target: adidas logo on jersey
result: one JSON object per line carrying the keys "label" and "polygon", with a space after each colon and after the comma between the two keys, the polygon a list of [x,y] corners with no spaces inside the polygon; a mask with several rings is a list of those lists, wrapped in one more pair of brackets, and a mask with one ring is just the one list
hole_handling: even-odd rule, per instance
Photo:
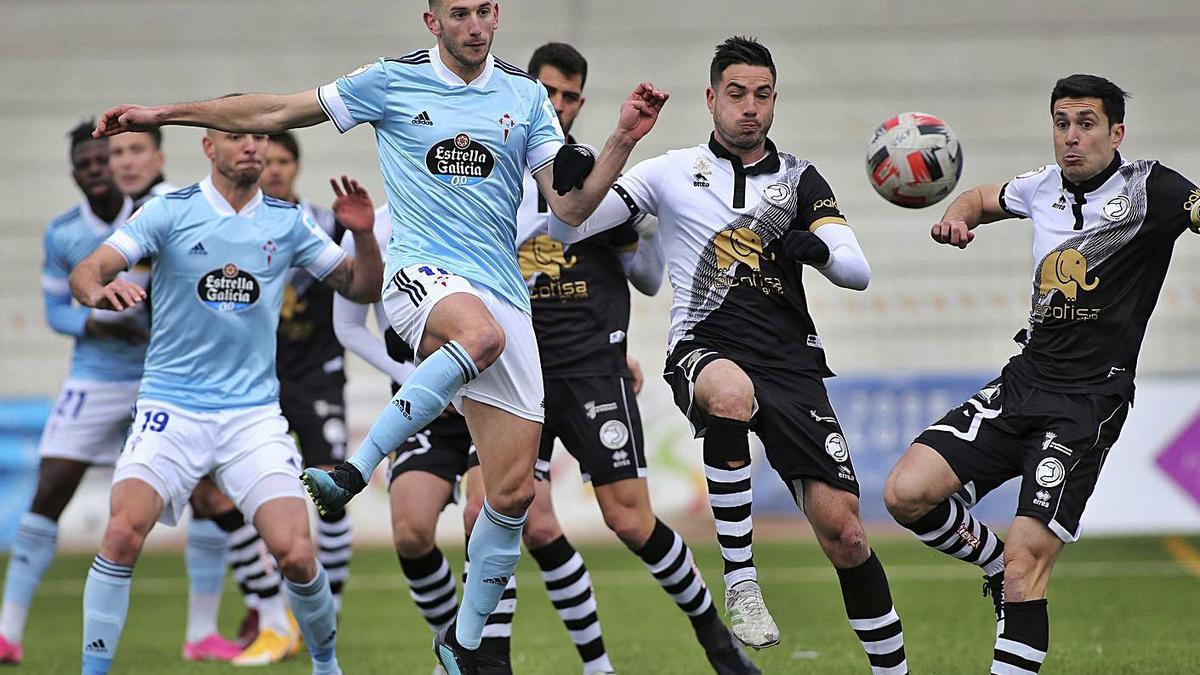
{"label": "adidas logo on jersey", "polygon": [[202,243],[199,242],[189,250],[189,255],[209,255]]}
{"label": "adidas logo on jersey", "polygon": [[434,126],[434,124],[427,111],[423,111],[411,119],[411,124],[415,125]]}

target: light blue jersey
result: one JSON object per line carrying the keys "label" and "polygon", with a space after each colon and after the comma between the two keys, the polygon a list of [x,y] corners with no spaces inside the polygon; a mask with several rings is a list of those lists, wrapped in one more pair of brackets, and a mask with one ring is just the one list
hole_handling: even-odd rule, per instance
{"label": "light blue jersey", "polygon": [[106,241],[130,262],[149,256],[154,260],[150,289],[151,335],[139,397],[167,402],[188,410],[210,411],[277,403],[276,332],[287,274],[291,266],[304,267],[312,276],[322,280],[345,259],[345,253],[295,205],[259,194],[236,213],[208,178],[200,183],[151,200]]}
{"label": "light blue jersey", "polygon": [[75,337],[70,370],[70,378],[111,382],[138,380],[142,374],[142,366],[146,350],[145,344],[133,345],[120,340],[102,339],[85,335],[85,324],[93,310],[73,304],[68,279],[73,268],[91,253],[125,222],[132,208],[130,200],[126,199],[121,211],[111,224],[105,222],[93,213],[87,201],[61,214],[51,221],[44,237],[44,259],[41,284],[48,323],[57,332]]}
{"label": "light blue jersey", "polygon": [[523,176],[549,166],[565,140],[545,88],[525,72],[489,55],[482,73],[468,85],[444,65],[436,47],[397,58],[381,59],[319,89],[319,103],[341,133],[363,122],[375,126],[379,157],[394,229],[387,251],[386,280],[404,267],[416,264],[433,264],[486,287],[528,313],[530,309],[528,290],[516,263],[516,212],[522,198]]}

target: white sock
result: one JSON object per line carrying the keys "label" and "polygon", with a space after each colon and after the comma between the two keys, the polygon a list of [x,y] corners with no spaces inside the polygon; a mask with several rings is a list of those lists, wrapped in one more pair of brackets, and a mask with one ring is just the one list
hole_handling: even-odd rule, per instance
{"label": "white sock", "polygon": [[190,593],[189,597],[186,636],[186,641],[190,643],[198,642],[218,632],[217,620],[221,598],[221,594],[197,593]]}
{"label": "white sock", "polygon": [[0,614],[0,635],[13,644],[19,644],[23,643],[23,636],[29,607],[22,606],[12,602],[4,602]]}
{"label": "white sock", "polygon": [[267,598],[260,598],[258,609],[260,617],[260,628],[268,628],[282,635],[286,635],[292,630],[286,614],[287,602],[285,595],[280,593]]}

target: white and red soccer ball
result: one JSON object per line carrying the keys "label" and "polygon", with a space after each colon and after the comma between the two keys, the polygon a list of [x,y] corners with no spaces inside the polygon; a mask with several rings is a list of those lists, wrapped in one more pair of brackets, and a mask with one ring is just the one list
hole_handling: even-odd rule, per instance
{"label": "white and red soccer ball", "polygon": [[934,115],[918,112],[905,112],[888,119],[876,129],[868,146],[866,168],[872,187],[883,197],[894,204],[908,208],[920,208],[934,204],[949,195],[956,185],[962,171],[962,154],[959,142],[951,128],[942,120]]}

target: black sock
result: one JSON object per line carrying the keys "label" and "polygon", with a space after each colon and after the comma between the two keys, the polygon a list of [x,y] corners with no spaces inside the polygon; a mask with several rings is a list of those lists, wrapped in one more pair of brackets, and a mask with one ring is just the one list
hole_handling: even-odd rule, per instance
{"label": "black sock", "polygon": [[693,561],[692,553],[683,538],[658,519],[651,535],[640,550],[634,551],[643,561],[649,571],[691,621],[698,638],[707,647],[705,636],[709,634],[705,629],[712,625],[713,621],[721,622],[708,589]]}
{"label": "black sock", "polygon": [[852,568],[837,570],[848,618],[866,653],[873,673],[877,674],[907,673],[907,669],[901,622],[894,608],[886,575],[874,551],[864,563]]}
{"label": "black sock", "polygon": [[529,549],[530,555],[534,558],[542,572],[543,579],[551,601],[577,649],[583,662],[585,672],[611,669],[603,639],[590,577],[583,559],[563,535],[554,541],[542,547]]}
{"label": "black sock", "polygon": [[432,551],[418,558],[409,559],[398,555],[399,561],[410,590],[410,595],[432,632],[436,633],[453,621],[458,609],[457,591],[453,572],[441,551],[435,546]]}
{"label": "black sock", "polygon": [[1012,674],[1038,673],[1048,651],[1049,635],[1047,600],[1042,599],[1024,602],[1004,602],[1005,622],[1003,631],[996,641],[992,666],[992,674]]}
{"label": "black sock", "polygon": [[[752,501],[750,457],[748,436],[749,422],[710,415],[703,441],[704,467],[710,505],[713,512],[718,540],[724,564],[724,581],[726,589],[743,580],[757,580],[752,554],[753,525],[751,515]],[[731,463],[741,464],[738,468],[730,468]]]}
{"label": "black sock", "polygon": [[966,503],[956,496],[952,496],[912,523],[904,525],[916,534],[920,540],[928,546],[954,557],[981,567],[989,576],[1004,571],[1004,545],[1001,539],[984,524],[972,515]]}

